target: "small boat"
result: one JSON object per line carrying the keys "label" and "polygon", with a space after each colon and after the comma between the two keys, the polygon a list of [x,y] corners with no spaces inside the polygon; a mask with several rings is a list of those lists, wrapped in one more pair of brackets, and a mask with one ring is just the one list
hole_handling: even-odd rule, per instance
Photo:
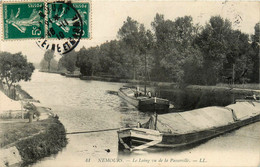
{"label": "small boat", "polygon": [[140,124],[136,127],[130,128],[123,128],[118,131],[119,150],[131,150],[129,151],[148,149],[153,147],[170,148],[180,147],[207,140],[214,137],[260,120],[260,102],[256,101],[244,101],[242,102],[237,102],[234,104],[229,105],[225,107],[219,107],[215,106],[202,108],[184,112],[174,113],[161,114],[157,115],[157,114],[152,115],[148,121],[144,124]]}
{"label": "small boat", "polygon": [[141,111],[153,112],[155,111],[158,113],[167,113],[170,105],[170,101],[166,99],[155,97],[146,97],[144,93],[139,91],[138,96],[134,88],[127,87],[123,87],[119,89],[118,94],[121,98],[125,100],[137,108]]}
{"label": "small boat", "polygon": [[67,73],[66,72],[64,76],[72,78],[80,78],[81,74]]}
{"label": "small boat", "polygon": [[128,87],[123,87],[119,89],[118,95],[125,100],[137,108],[141,111],[148,112],[164,113],[168,112],[170,106],[173,107],[169,100],[161,98],[151,96],[151,92],[148,92],[148,96],[146,93],[147,93],[146,89],[147,79],[147,59],[146,54],[144,54],[145,58],[144,63],[145,68],[144,69],[144,92],[143,92],[136,88],[135,89]]}

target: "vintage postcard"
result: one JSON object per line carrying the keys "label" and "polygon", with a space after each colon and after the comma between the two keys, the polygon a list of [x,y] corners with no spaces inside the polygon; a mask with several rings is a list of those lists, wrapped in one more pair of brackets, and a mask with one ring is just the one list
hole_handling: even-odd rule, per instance
{"label": "vintage postcard", "polygon": [[0,150],[0,166],[60,167],[107,166],[115,167],[158,166],[162,167],[197,166],[214,167],[223,166],[256,167],[260,165],[260,66],[260,1],[210,1],[189,0],[185,1],[171,0],[44,0],[0,0]]}

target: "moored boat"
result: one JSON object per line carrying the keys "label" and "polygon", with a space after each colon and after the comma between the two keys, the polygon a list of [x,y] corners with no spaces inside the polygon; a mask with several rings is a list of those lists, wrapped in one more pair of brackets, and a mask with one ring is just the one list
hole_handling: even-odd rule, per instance
{"label": "moored boat", "polygon": [[136,92],[133,88],[125,87],[123,87],[119,89],[118,94],[120,97],[140,110],[143,111],[151,112],[164,113],[168,112],[168,110],[170,105],[170,101],[166,99],[155,97],[148,97],[143,94],[145,93],[139,92],[137,95]]}
{"label": "moored boat", "polygon": [[252,123],[260,120],[260,103],[256,101],[241,101],[234,104],[229,105],[225,107],[207,107],[179,113],[171,113],[151,116],[149,120],[145,123],[138,127],[130,128],[123,128],[118,131],[119,149],[122,150],[126,149],[131,151],[136,150],[149,149],[150,147],[154,147],[171,148],[183,146],[203,141]]}
{"label": "moored boat", "polygon": [[66,78],[67,77],[74,78],[80,78],[81,74],[67,73],[65,73]]}

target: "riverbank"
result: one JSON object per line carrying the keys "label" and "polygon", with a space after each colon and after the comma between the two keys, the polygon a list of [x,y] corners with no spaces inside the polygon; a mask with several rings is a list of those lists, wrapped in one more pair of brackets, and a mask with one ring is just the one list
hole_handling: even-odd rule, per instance
{"label": "riverbank", "polygon": [[50,71],[46,69],[39,69],[39,72],[50,73],[58,74],[62,74],[65,73],[65,72],[53,70],[50,70]]}
{"label": "riverbank", "polygon": [[[63,149],[66,145],[67,141],[64,127],[57,118],[50,117],[50,118],[44,120],[36,121],[31,123],[25,122],[22,120],[16,120],[15,122],[11,121],[0,121],[1,129],[1,135],[0,140],[1,150],[7,150],[15,148],[19,151],[19,155],[6,155],[1,156],[2,165],[3,164],[6,166],[15,165],[20,166],[26,166],[29,164],[35,163],[36,161],[49,156],[57,153]],[[21,158],[17,158],[17,156]]]}
{"label": "riverbank", "polygon": [[256,84],[252,84],[255,86],[250,87],[250,84],[245,84],[245,86],[243,87],[239,85],[230,86],[226,85],[209,86],[192,85],[187,86],[186,89],[198,90],[211,91],[223,91],[233,93],[237,93],[249,95],[256,94],[256,95],[260,95],[260,89],[257,89]]}
{"label": "riverbank", "polygon": [[[235,93],[239,92],[260,94],[260,84],[233,84],[235,85],[225,84],[220,83],[214,86],[206,85],[188,85],[184,87],[181,88],[183,89],[206,90],[213,91],[229,91]],[[126,83],[132,85],[144,85],[145,83],[144,81],[140,80],[127,79],[123,79],[115,77],[111,77],[93,76],[82,76],[78,74],[78,73],[74,75],[72,74],[67,74],[63,72],[59,72],[55,71],[51,72],[40,70],[40,72],[51,73],[55,73],[68,77],[80,78],[82,80],[92,80],[110,82],[115,82]],[[145,84],[148,86],[154,87],[158,87],[164,89],[173,89],[180,88],[176,83],[170,82],[162,82],[150,81]]]}
{"label": "riverbank", "polygon": [[[163,89],[180,89],[178,88],[185,89],[199,90],[212,91],[228,91],[232,93],[254,93],[260,95],[260,84],[237,84],[233,85],[225,84],[221,84],[221,83],[214,86],[206,85],[188,85],[182,88],[175,83],[171,82],[163,82],[149,81],[151,82],[147,82],[146,85],[152,87],[157,87]],[[132,85],[144,85],[145,83],[144,81],[127,79],[113,78],[104,77],[94,76],[83,76],[79,78],[82,80],[93,80],[111,82],[115,82],[126,83]]]}
{"label": "riverbank", "polygon": [[[12,110],[0,112],[1,113],[0,124],[0,166],[26,166],[35,162],[43,158],[57,153],[63,149],[67,145],[66,131],[62,123],[58,120],[58,116],[53,115],[50,108],[44,107],[38,102],[34,99],[26,92],[19,87],[18,87],[17,91],[19,99],[24,101],[21,104],[28,102],[34,105],[36,110],[39,115],[36,117],[29,124],[29,117],[28,112],[22,111],[12,111]],[[1,106],[6,104],[0,104]]]}

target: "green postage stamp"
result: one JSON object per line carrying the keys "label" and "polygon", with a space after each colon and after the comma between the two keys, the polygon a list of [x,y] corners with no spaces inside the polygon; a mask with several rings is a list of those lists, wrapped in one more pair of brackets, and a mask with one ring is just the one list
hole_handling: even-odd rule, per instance
{"label": "green postage stamp", "polygon": [[2,32],[4,40],[15,39],[56,39],[60,40],[63,39],[75,39],[90,38],[90,27],[89,23],[90,3],[86,1],[86,2],[73,1],[73,2],[52,1],[38,2],[34,1],[34,2],[27,1],[19,2],[12,2],[4,1],[1,6],[3,12],[2,17],[3,28]]}
{"label": "green postage stamp", "polygon": [[48,3],[48,37],[51,38],[68,38],[72,37],[77,38],[81,37],[82,38],[88,38],[89,36],[89,26],[88,22],[89,18],[89,4],[87,3],[75,3],[69,4],[63,3],[57,2],[59,3]]}
{"label": "green postage stamp", "polygon": [[1,6],[3,6],[3,10],[4,35],[4,39],[15,39],[34,38],[39,38],[44,37],[45,33],[44,18],[44,4],[43,2],[39,2],[35,3],[31,2],[32,3],[5,3]]}

